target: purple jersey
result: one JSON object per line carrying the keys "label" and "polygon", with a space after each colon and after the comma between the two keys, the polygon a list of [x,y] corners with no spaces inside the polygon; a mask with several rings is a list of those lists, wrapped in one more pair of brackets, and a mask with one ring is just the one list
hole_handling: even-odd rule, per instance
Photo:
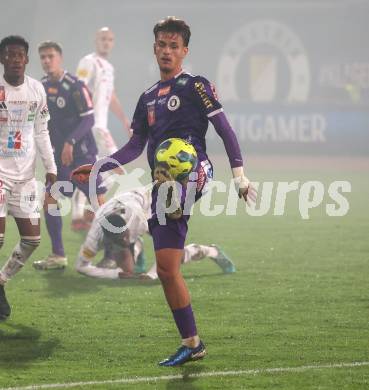
{"label": "purple jersey", "polygon": [[96,144],[91,129],[93,122],[93,108],[91,96],[85,84],[69,73],[65,72],[62,78],[58,82],[50,81],[46,76],[41,80],[45,89],[51,118],[48,125],[49,129],[51,142],[54,149],[56,162],[60,165],[60,157],[65,141],[74,145],[73,156],[75,161],[81,161],[95,159],[97,152]]}
{"label": "purple jersey", "polygon": [[164,140],[172,137],[176,137],[184,139],[194,145],[200,160],[207,160],[205,138],[208,126],[209,119],[223,110],[221,105],[217,99],[214,88],[209,81],[200,76],[194,76],[185,72],[183,72],[168,81],[160,81],[143,93],[140,98],[135,111],[132,123],[132,128],[137,136],[148,139],[148,160],[152,170],[154,166],[154,153],[157,146]]}

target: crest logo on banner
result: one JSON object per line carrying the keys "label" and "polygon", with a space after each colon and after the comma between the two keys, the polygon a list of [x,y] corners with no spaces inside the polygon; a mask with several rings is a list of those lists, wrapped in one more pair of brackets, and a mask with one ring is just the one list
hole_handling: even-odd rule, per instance
{"label": "crest logo on banner", "polygon": [[273,20],[257,20],[245,25],[231,35],[223,50],[217,72],[217,84],[222,97],[222,101],[249,101],[257,103],[270,103],[275,101],[296,102],[303,102],[307,100],[310,92],[311,76],[309,61],[304,47],[299,37],[286,25]]}

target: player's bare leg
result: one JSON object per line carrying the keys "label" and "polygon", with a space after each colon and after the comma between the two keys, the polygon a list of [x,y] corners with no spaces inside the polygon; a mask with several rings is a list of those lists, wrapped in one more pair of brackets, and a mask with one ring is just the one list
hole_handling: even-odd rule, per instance
{"label": "player's bare leg", "polygon": [[190,296],[185,282],[180,270],[183,254],[183,250],[167,248],[169,249],[160,249],[155,252],[156,255],[157,269],[158,276],[162,284],[167,301],[172,310],[179,309],[188,306],[190,303]]}
{"label": "player's bare leg", "polygon": [[[20,236],[20,240],[12,251],[12,253],[0,271],[0,320],[6,319],[10,314],[11,310],[5,295],[4,286],[24,265],[27,259],[31,256],[33,252],[38,246],[40,242],[40,222],[39,218],[32,220],[25,218],[15,218]],[[0,233],[4,238],[5,224],[5,218],[0,218]]]}
{"label": "player's bare leg", "polygon": [[83,192],[77,188],[75,190],[71,199],[72,213],[72,217],[71,228],[75,231],[88,230],[90,226],[91,222],[86,220],[86,212],[85,207],[87,202],[87,198]]}
{"label": "player's bare leg", "polygon": [[161,366],[174,366],[182,364],[188,361],[200,359],[205,356],[205,348],[198,335],[194,316],[192,310],[189,292],[183,277],[180,271],[180,267],[183,256],[183,250],[179,249],[166,248],[155,251],[158,276],[162,284],[167,301],[171,309],[178,329],[182,337],[182,347],[172,356],[159,363]]}

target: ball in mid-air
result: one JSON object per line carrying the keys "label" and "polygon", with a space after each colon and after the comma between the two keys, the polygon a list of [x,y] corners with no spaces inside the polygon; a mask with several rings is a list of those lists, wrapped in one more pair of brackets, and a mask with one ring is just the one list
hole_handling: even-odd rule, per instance
{"label": "ball in mid-air", "polygon": [[197,167],[197,154],[193,145],[180,138],[169,138],[161,143],[157,148],[155,152],[155,167],[160,166],[167,169],[174,180],[181,181],[187,178],[192,171]]}

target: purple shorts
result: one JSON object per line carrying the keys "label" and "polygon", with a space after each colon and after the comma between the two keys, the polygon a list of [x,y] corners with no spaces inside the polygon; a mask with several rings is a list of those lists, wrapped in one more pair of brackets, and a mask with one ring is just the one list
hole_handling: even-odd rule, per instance
{"label": "purple shorts", "polygon": [[150,234],[153,236],[154,249],[157,250],[168,248],[177,249],[183,249],[185,244],[186,237],[188,229],[188,221],[190,217],[189,212],[194,202],[200,199],[206,189],[205,188],[206,184],[213,178],[213,169],[211,163],[207,160],[199,162],[196,180],[190,180],[186,186],[182,186],[181,206],[183,213],[182,217],[176,220],[165,217],[165,224],[160,223],[160,219],[158,216],[159,211],[157,202],[158,196],[158,190],[155,186],[152,191],[152,199],[151,208],[152,216],[148,222]]}

